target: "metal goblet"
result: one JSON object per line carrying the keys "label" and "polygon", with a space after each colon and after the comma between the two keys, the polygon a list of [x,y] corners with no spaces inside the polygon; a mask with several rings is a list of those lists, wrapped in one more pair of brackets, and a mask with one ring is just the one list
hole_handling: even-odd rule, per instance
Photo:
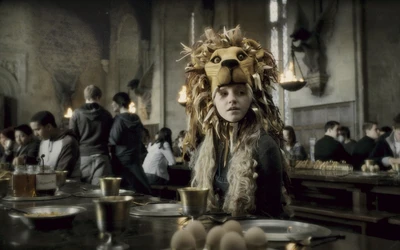
{"label": "metal goblet", "polygon": [[120,177],[103,177],[99,179],[100,181],[100,188],[102,192],[103,196],[118,196],[120,187],[121,179]]}
{"label": "metal goblet", "polygon": [[131,202],[134,198],[130,196],[107,196],[94,200],[96,216],[97,226],[101,234],[108,237],[107,241],[97,247],[98,250],[121,249],[128,249],[130,245],[120,242],[116,241],[114,236],[119,235],[126,230],[129,224],[129,215]]}
{"label": "metal goblet", "polygon": [[178,189],[181,198],[183,214],[187,216],[190,216],[193,220],[199,217],[205,213],[207,208],[207,200],[209,189],[207,188],[185,187],[187,188],[182,188]]}

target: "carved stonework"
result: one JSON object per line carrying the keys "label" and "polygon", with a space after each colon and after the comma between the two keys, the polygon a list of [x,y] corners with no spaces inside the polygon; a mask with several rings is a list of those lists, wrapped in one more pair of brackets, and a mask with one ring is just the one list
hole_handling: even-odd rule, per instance
{"label": "carved stonework", "polygon": [[17,92],[18,91],[26,92],[27,87],[26,86],[26,75],[27,71],[26,66],[26,55],[23,53],[17,53],[5,51],[0,51],[0,67],[2,68],[11,74],[15,79],[18,84],[18,86],[14,86]]}
{"label": "carved stonework", "polygon": [[320,96],[319,97],[323,95],[329,76],[326,74],[322,74],[318,72],[316,73],[310,73],[308,74],[306,79],[307,83],[307,87],[309,87],[311,91],[312,95],[316,96]]}

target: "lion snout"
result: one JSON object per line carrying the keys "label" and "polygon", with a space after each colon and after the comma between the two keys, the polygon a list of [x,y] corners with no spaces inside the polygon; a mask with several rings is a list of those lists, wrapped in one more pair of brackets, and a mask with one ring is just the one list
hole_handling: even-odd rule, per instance
{"label": "lion snout", "polygon": [[235,69],[233,68],[239,67],[239,62],[237,60],[229,59],[228,60],[224,60],[221,64],[221,66],[226,67],[230,69]]}

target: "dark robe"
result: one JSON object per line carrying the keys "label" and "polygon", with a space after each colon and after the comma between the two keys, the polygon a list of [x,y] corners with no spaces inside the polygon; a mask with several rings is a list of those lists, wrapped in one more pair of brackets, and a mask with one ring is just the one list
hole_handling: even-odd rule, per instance
{"label": "dark robe", "polygon": [[[256,180],[257,187],[255,195],[255,200],[256,208],[254,214],[275,218],[281,218],[285,215],[283,209],[282,201],[283,171],[282,156],[279,148],[275,141],[268,135],[264,132],[262,132],[258,144],[258,148],[256,154],[257,165],[256,170],[258,176]],[[228,167],[223,167],[224,163],[223,158],[219,152],[216,157],[218,157],[217,162],[218,166],[214,178],[214,189],[219,197],[224,197],[229,187],[229,184],[227,178]],[[219,151],[220,153],[224,147],[223,143],[219,143]],[[220,203],[223,204],[223,198]]]}
{"label": "dark robe", "polygon": [[114,148],[112,151],[112,164],[114,173],[122,177],[121,187],[136,191],[140,193],[147,194],[151,194],[151,189],[143,169],[142,164],[147,152],[145,147],[142,142],[142,136],[143,126],[138,115],[130,113],[123,113],[116,116],[113,123],[110,133],[109,143]]}
{"label": "dark robe", "polygon": [[345,161],[350,164],[351,162],[351,157],[346,151],[341,143],[333,138],[333,137],[326,135],[315,143],[315,160],[328,161],[336,161],[338,162]]}
{"label": "dark robe", "polygon": [[40,141],[36,140],[32,140],[31,142],[24,146],[18,147],[14,157],[24,156],[26,161],[26,164],[30,165],[34,165],[38,164],[38,157],[39,151]]}
{"label": "dark robe", "polygon": [[364,162],[369,156],[373,150],[376,144],[375,140],[367,136],[365,136],[359,140],[356,144],[353,151],[353,157],[352,155],[353,160],[353,164],[354,170],[360,170]]}

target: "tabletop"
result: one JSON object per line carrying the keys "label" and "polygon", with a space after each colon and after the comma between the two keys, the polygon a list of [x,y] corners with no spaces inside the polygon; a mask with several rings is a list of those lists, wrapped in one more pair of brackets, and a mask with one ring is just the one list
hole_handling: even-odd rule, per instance
{"label": "tabletop", "polygon": [[[0,249],[37,249],[46,250],[55,249],[59,250],[74,249],[95,249],[101,242],[96,222],[92,198],[86,198],[71,196],[64,199],[45,201],[25,202],[12,202],[0,200]],[[186,220],[186,217],[146,217],[130,216],[129,228],[119,237],[121,241],[128,244],[131,249],[159,250],[168,248],[172,236],[176,230],[182,229]],[[87,211],[78,215],[73,222],[71,227],[48,231],[43,231],[30,229],[18,219],[12,218],[8,215],[9,211],[3,206],[19,208],[24,208],[44,205],[73,205],[85,207]],[[333,231],[334,234],[344,234],[346,239],[331,242],[312,248],[318,250],[342,250],[351,249],[351,250],[400,249],[400,242],[340,231]],[[80,183],[68,183],[61,189],[65,192],[72,193],[82,190],[82,187],[91,188],[92,186]],[[277,250],[285,248],[285,243],[271,242],[269,246]],[[206,220],[201,220],[208,231],[214,225],[212,221]],[[150,197],[144,196],[140,196],[135,199],[141,199],[141,202],[145,202]]]}

